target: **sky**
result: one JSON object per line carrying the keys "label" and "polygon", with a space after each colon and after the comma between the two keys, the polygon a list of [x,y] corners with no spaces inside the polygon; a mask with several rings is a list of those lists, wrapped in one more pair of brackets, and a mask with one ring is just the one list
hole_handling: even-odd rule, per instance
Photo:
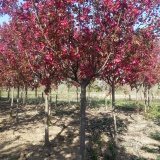
{"label": "sky", "polygon": [[[7,15],[3,16],[0,16],[0,25],[4,24],[2,23],[4,22],[8,22],[9,20],[9,16]],[[22,3],[23,3],[23,0],[20,0],[17,2]]]}
{"label": "sky", "polygon": [[4,23],[2,22],[8,22],[9,18],[9,16],[7,15],[3,15],[5,16],[0,16],[0,25]]}

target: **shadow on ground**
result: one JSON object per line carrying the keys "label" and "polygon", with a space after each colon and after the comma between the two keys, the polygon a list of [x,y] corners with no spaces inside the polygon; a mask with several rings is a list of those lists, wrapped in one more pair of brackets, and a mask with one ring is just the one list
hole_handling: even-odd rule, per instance
{"label": "shadow on ground", "polygon": [[[23,141],[23,138],[17,136],[17,137],[10,139],[3,139],[0,143],[0,159],[3,160],[79,160],[79,125],[80,127],[79,118],[79,111],[77,106],[67,107],[63,106],[59,107],[55,109],[51,116],[50,122],[50,128],[55,127],[59,127],[58,133],[56,135],[52,135],[54,131],[50,133],[50,146],[46,148],[43,144],[43,140],[37,143],[30,143]],[[115,139],[114,122],[111,114],[103,113],[99,113],[95,116],[91,115],[91,113],[88,113],[87,123],[86,128],[86,160],[137,160],[141,158],[131,155],[126,152],[125,148],[117,145],[119,141],[123,141],[120,139]],[[19,112],[20,112],[21,116],[18,124],[13,123],[7,122],[0,128],[0,132],[4,135],[6,130],[14,130],[18,125],[18,129],[23,129],[24,126],[35,122],[40,123],[44,116],[44,112],[39,112],[39,114],[33,115],[27,115],[23,114],[22,108]],[[128,121],[117,118],[117,122],[118,134],[122,134],[127,131]],[[1,108],[5,107],[9,109],[9,104],[6,102],[0,104],[0,110],[7,116],[9,113],[7,109],[5,110]],[[35,111],[35,106],[30,106],[25,110],[31,111]],[[9,147],[10,143],[15,143],[14,147]],[[16,144],[17,140],[21,141],[20,143]],[[28,130],[32,129],[28,127]]]}

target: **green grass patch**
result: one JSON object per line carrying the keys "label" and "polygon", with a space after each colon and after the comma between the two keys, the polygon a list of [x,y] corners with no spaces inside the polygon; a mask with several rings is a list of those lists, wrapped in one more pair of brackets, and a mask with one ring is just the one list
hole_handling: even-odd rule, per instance
{"label": "green grass patch", "polygon": [[159,106],[160,102],[159,101],[159,105],[157,102],[153,102],[151,105],[150,109],[149,110],[146,115],[147,118],[150,119],[156,118],[160,123],[160,104]]}
{"label": "green grass patch", "polygon": [[151,134],[151,138],[156,139],[154,140],[160,141],[160,133],[158,132],[153,133]]}

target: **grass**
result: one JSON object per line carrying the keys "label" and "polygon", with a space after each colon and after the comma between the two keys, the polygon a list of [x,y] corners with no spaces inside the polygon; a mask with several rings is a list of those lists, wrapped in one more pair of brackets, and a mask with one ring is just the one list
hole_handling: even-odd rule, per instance
{"label": "grass", "polygon": [[[159,122],[160,124],[160,105],[158,105],[155,103],[154,102],[151,106],[151,107],[147,114],[147,118],[151,119],[156,118]],[[159,103],[160,103],[160,102],[159,101]]]}
{"label": "grass", "polygon": [[158,132],[153,133],[151,134],[151,138],[156,139],[154,140],[160,141],[160,133]]}

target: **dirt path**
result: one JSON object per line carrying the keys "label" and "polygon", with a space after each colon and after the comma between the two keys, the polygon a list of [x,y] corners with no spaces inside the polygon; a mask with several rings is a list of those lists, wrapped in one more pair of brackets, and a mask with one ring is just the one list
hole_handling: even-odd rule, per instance
{"label": "dirt path", "polygon": [[[78,160],[79,146],[79,108],[73,105],[69,107],[65,106],[61,106],[56,109],[52,114],[50,125],[50,132],[49,130],[51,144],[50,148],[46,149],[43,145],[44,139],[44,117],[43,106],[39,106],[39,114],[36,113],[34,105],[21,106],[19,112],[19,122],[17,125],[14,120],[9,118],[9,104],[5,102],[1,102],[0,105],[0,160],[17,160],[21,157],[26,157],[22,160]],[[142,115],[137,116],[136,114],[130,113],[126,113],[122,112],[117,114],[118,132],[118,144],[117,155],[114,159],[121,160],[126,160],[137,159],[137,157],[141,157],[145,159],[153,160],[157,160],[157,157],[160,156],[160,143],[158,135],[160,132],[160,126],[157,125],[150,121],[145,120]],[[88,160],[93,160],[93,151],[91,155],[92,150],[97,149],[95,150],[101,155],[97,156],[98,160],[107,160],[107,156],[113,156],[112,149],[108,147],[108,145],[112,138],[113,130],[112,118],[110,113],[103,108],[99,109],[87,109],[87,116],[86,143],[87,153],[90,146],[91,148],[88,154]]]}

